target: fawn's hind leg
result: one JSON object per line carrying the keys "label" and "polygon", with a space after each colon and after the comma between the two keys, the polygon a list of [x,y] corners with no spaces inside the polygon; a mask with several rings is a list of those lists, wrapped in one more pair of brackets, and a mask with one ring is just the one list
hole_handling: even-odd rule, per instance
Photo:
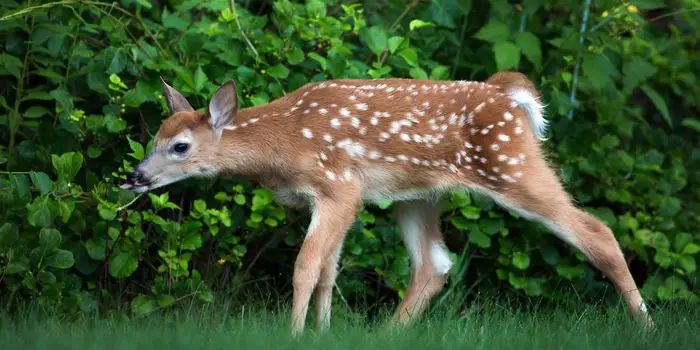
{"label": "fawn's hind leg", "polygon": [[644,302],[628,268],[622,252],[612,230],[595,217],[575,207],[553,172],[544,161],[535,159],[531,163],[526,176],[514,183],[509,183],[502,189],[498,190],[498,194],[492,193],[493,197],[503,205],[521,213],[524,217],[541,222],[546,225],[560,238],[584,253],[593,264],[611,281],[623,298],[633,316],[642,319],[648,327],[653,325]]}
{"label": "fawn's hind leg", "polygon": [[392,320],[403,323],[409,321],[423,312],[434,296],[442,290],[452,264],[444,244],[439,225],[439,217],[436,206],[430,202],[422,200],[397,202],[397,218],[403,239],[411,259],[412,277],[406,294],[395,313]]}

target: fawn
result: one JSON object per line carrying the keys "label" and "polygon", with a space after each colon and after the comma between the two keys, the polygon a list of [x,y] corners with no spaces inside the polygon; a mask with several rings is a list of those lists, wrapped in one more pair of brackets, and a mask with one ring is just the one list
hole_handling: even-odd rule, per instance
{"label": "fawn", "polygon": [[518,72],[499,72],[485,82],[412,80],[395,78],[372,80],[342,79],[311,83],[267,104],[239,110],[235,83],[229,80],[218,89],[209,104],[208,112],[196,112],[183,95],[163,81],[164,94],[172,115],[162,123],[155,137],[152,150],[127,178],[122,188],[145,192],[192,176],[243,175],[256,179],[275,192],[280,202],[293,207],[309,204],[312,211],[310,225],[295,263],[293,280],[292,333],[297,335],[303,330],[312,292],[316,293],[317,329],[329,328],[332,293],[344,237],[362,203],[388,199],[396,201],[397,218],[403,239],[411,258],[412,277],[406,295],[393,316],[394,321],[402,324],[422,313],[432,299],[443,287],[452,264],[443,241],[436,204],[441,194],[453,189],[468,189],[488,195],[500,205],[546,225],[556,236],[580,251],[610,279],[626,303],[630,313],[651,327],[653,323],[612,231],[595,217],[575,207],[541,152],[539,142],[544,139],[547,122],[544,118],[540,95],[530,80]]}

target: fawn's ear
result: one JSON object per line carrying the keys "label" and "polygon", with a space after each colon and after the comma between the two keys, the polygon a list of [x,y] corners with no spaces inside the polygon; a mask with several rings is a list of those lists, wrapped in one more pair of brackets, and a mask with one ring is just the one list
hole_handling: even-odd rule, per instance
{"label": "fawn's ear", "polygon": [[170,113],[173,114],[182,111],[194,111],[194,109],[187,100],[184,96],[175,89],[167,84],[163,78],[161,77],[163,88],[164,96],[165,96]]}
{"label": "fawn's ear", "polygon": [[220,131],[234,119],[237,113],[238,107],[236,88],[234,81],[228,81],[217,90],[209,104],[209,123],[214,130]]}

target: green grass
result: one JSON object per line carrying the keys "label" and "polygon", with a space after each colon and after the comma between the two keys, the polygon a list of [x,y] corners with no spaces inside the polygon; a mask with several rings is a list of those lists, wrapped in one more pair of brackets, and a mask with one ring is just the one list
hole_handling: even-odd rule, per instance
{"label": "green grass", "polygon": [[316,333],[309,327],[300,339],[291,338],[288,327],[288,315],[259,308],[255,311],[223,312],[228,308],[206,308],[201,310],[148,316],[138,319],[116,316],[103,320],[87,317],[68,320],[35,310],[11,316],[0,317],[0,346],[3,350],[18,349],[281,349],[420,349],[678,349],[700,348],[700,309],[696,306],[669,306],[652,310],[657,329],[647,335],[628,317],[623,308],[604,309],[584,306],[579,310],[550,310],[510,311],[496,303],[456,316],[446,310],[433,310],[410,327],[395,327],[388,324],[389,315],[380,315],[377,322],[369,322],[363,314],[351,313],[340,310],[334,316],[330,332]]}

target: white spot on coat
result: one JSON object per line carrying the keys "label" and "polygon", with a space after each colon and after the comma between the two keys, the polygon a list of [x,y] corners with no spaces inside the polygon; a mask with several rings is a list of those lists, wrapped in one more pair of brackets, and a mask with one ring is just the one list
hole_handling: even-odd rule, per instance
{"label": "white spot on coat", "polygon": [[303,128],[302,131],[303,136],[309,139],[313,138],[313,133],[310,129],[306,128]]}
{"label": "white spot on coat", "polygon": [[359,103],[354,106],[359,110],[366,111],[368,109],[368,105],[365,103]]}

